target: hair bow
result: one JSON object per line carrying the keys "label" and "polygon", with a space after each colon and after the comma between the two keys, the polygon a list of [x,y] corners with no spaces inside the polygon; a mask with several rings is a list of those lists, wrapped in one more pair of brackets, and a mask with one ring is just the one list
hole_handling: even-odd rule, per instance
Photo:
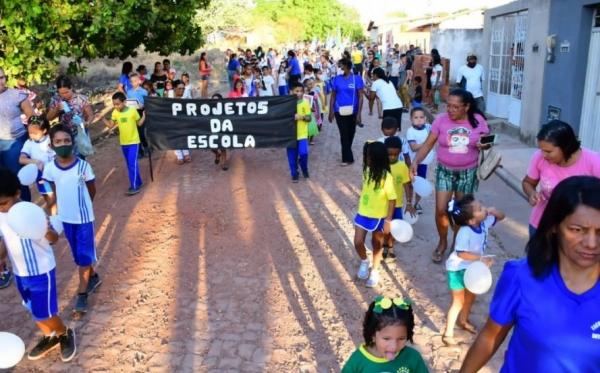
{"label": "hair bow", "polygon": [[375,305],[373,311],[376,313],[381,314],[385,310],[390,309],[392,306],[397,307],[403,310],[408,310],[412,303],[411,299],[405,299],[398,297],[392,299],[387,297],[381,296],[377,296],[375,299]]}
{"label": "hair bow", "polygon": [[457,207],[454,199],[451,199],[448,203],[448,212],[452,213],[453,215],[457,215],[461,212],[460,208]]}

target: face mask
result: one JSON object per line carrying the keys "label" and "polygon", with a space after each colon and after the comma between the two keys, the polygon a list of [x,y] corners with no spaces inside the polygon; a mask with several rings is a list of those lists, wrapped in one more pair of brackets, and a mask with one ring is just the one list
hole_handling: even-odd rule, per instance
{"label": "face mask", "polygon": [[55,147],[54,150],[57,155],[62,158],[66,158],[70,156],[72,153],[73,149],[73,145],[65,145],[63,146]]}
{"label": "face mask", "polygon": [[475,67],[477,63],[475,62],[468,62],[467,65],[468,67],[473,68]]}

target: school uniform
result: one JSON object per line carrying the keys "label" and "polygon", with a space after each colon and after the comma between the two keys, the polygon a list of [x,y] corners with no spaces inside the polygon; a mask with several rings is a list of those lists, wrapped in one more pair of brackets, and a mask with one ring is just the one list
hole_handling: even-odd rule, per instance
{"label": "school uniform", "polygon": [[[287,155],[292,179],[298,179],[298,162],[303,174],[306,178],[308,175],[308,121],[298,120],[296,121],[297,131],[297,146],[295,147],[287,148]],[[307,116],[311,115],[311,108],[309,102],[304,99],[297,101],[297,114],[303,116]]]}
{"label": "school uniform", "polygon": [[[33,160],[40,161],[45,164],[54,160],[55,156],[55,153],[50,146],[50,139],[47,135],[38,141],[28,139],[23,146],[20,153]],[[53,192],[51,186],[48,182],[42,180],[42,172],[39,170],[36,185],[40,194],[45,195],[51,194]]]}
{"label": "school uniform", "polygon": [[409,172],[408,168],[403,160],[399,160],[394,163],[390,164],[390,168],[391,174],[393,178],[394,187],[396,194],[396,202],[393,216],[393,220],[399,219],[403,219],[404,191],[404,186],[406,183],[410,183],[410,179]]}
{"label": "school uniform", "polygon": [[0,213],[0,236],[4,242],[14,272],[17,288],[23,300],[23,304],[30,312],[34,320],[39,321],[46,320],[58,314],[57,296],[55,272],[56,263],[50,243],[44,238],[38,240],[26,239],[17,235],[8,224],[7,213]]}
{"label": "school uniform", "polygon": [[390,172],[386,172],[384,179],[380,183],[380,185],[376,185],[373,181],[368,179],[368,169],[363,175],[363,184],[359,202],[358,211],[354,220],[354,224],[370,232],[377,231],[383,231],[385,218],[388,216],[388,201],[397,199],[393,177]]}
{"label": "school uniform", "polygon": [[119,128],[119,139],[127,167],[130,186],[130,190],[137,190],[141,187],[142,182],[139,170],[138,155],[140,144],[140,139],[137,128],[138,128],[137,124],[140,119],[140,115],[134,108],[127,107],[122,110],[124,111],[113,110],[111,117],[111,119]]}
{"label": "school uniform", "polygon": [[[431,130],[431,124],[426,124],[420,127],[418,127],[413,125],[407,130],[406,137],[408,144],[414,143],[415,144],[423,144],[426,140]],[[435,157],[435,150],[431,150],[427,155],[423,161],[417,166],[417,175],[426,179],[427,175],[428,165],[434,161]],[[417,152],[412,150],[409,146],[409,152],[411,161],[414,161]]]}
{"label": "school uniform", "polygon": [[92,202],[86,184],[94,182],[95,176],[91,164],[81,159],[77,158],[72,164],[66,167],[61,166],[55,161],[46,165],[43,174],[43,179],[55,184],[58,214],[63,223],[64,233],[70,245],[74,260],[78,266],[85,267],[92,265],[97,261],[94,233],[94,214]]}

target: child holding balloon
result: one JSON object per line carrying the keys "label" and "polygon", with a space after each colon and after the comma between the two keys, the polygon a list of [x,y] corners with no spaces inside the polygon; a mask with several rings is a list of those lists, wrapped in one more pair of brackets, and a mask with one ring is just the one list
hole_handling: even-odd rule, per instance
{"label": "child holding balloon", "polygon": [[44,169],[43,178],[51,183],[57,199],[58,214],[63,224],[65,236],[70,245],[74,260],[79,268],[79,283],[76,304],[74,310],[80,313],[85,313],[88,309],[88,295],[94,291],[101,283],[100,277],[94,270],[94,265],[97,261],[95,244],[93,200],[96,192],[95,183],[95,176],[90,164],[73,154],[73,139],[72,134],[63,124],[58,124],[50,129],[50,138],[52,147],[56,153],[56,158],[54,162],[48,163]]}
{"label": "child holding balloon", "polygon": [[492,259],[484,255],[487,245],[487,236],[489,229],[495,225],[497,221],[503,220],[505,216],[503,212],[491,207],[485,208],[473,195],[467,194],[457,201],[451,201],[448,209],[450,220],[453,224],[460,227],[457,233],[454,246],[454,250],[447,259],[446,266],[449,287],[452,297],[452,303],[447,314],[446,328],[442,340],[445,345],[452,346],[458,344],[454,337],[454,327],[458,320],[458,326],[469,333],[476,334],[476,329],[468,320],[472,305],[475,300],[476,295],[465,287],[464,279],[466,268],[475,261],[483,261],[487,266],[492,266]]}
{"label": "child holding balloon", "polygon": [[[355,227],[354,246],[361,260],[357,274],[358,278],[362,280],[367,279],[366,287],[376,287],[379,281],[379,274],[378,270],[382,257],[382,247],[385,234],[390,234],[390,224],[394,214],[397,197],[393,177],[390,171],[388,152],[384,144],[380,142],[366,142],[363,149],[363,184],[359,202],[358,211],[354,219]],[[366,251],[365,241],[368,232],[372,232],[373,265],[369,273],[369,261]]]}
{"label": "child holding balloon", "polygon": [[48,131],[50,127],[48,121],[43,116],[31,116],[28,120],[28,124],[27,129],[29,138],[24,144],[21,151],[19,162],[22,165],[33,164],[39,169],[36,185],[39,192],[43,197],[46,204],[47,209],[52,215],[56,215],[56,210],[54,194],[50,184],[41,178],[45,164],[54,160],[55,154],[50,145],[50,140],[48,135]]}
{"label": "child holding balloon", "polygon": [[[416,211],[412,204],[412,187],[408,167],[404,161],[399,161],[399,157],[403,147],[401,139],[396,136],[391,136],[386,138],[384,143],[387,149],[390,165],[390,171],[393,178],[394,187],[396,192],[396,196],[394,212],[392,219],[394,220],[398,219],[403,220],[404,195],[407,199],[406,212],[414,216]],[[391,234],[386,234],[383,246],[383,258],[396,258],[393,250],[394,244],[394,240]]]}
{"label": "child holding balloon", "polygon": [[6,169],[0,169],[0,235],[2,239],[0,243],[0,257],[4,257],[7,250],[14,271],[17,288],[23,300],[23,304],[29,309],[36,324],[44,335],[38,343],[28,354],[30,361],[40,359],[52,350],[60,346],[61,359],[64,363],[72,360],[76,353],[75,336],[73,329],[67,327],[58,315],[57,294],[55,272],[55,260],[51,245],[58,240],[58,235],[51,227],[49,222],[44,236],[40,239],[30,239],[19,236],[10,226],[8,216],[9,210],[16,204],[20,202],[20,182],[17,176]]}

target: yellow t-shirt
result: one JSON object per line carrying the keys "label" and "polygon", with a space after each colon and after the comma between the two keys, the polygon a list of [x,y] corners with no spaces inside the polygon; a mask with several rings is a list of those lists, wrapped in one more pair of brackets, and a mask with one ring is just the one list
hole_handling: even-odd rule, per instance
{"label": "yellow t-shirt", "polygon": [[363,176],[363,185],[358,209],[358,213],[366,217],[379,219],[384,218],[388,215],[388,204],[389,200],[395,200],[397,197],[394,185],[394,179],[391,173],[387,173],[383,182],[376,189],[376,187],[373,181],[367,180],[368,176],[368,169]]}
{"label": "yellow t-shirt", "polygon": [[404,188],[404,184],[410,182],[409,172],[408,168],[404,162],[399,160],[396,163],[390,164],[391,173],[393,178],[395,191],[397,196],[396,201],[395,207],[403,207]]}
{"label": "yellow t-shirt", "polygon": [[119,139],[121,145],[126,145],[139,144],[140,140],[137,127],[137,123],[140,119],[140,115],[135,108],[125,107],[123,111],[113,110],[111,117],[112,121],[119,127]]}
{"label": "yellow t-shirt", "polygon": [[351,53],[351,59],[353,64],[361,64],[363,60],[363,54],[361,51],[357,50],[352,52]]}
{"label": "yellow t-shirt", "polygon": [[[308,126],[309,122],[301,120],[296,121],[297,127],[297,140],[306,139],[308,138]],[[304,116],[311,115],[311,109],[310,105],[307,100],[302,99],[298,101],[297,106],[297,114]]]}

